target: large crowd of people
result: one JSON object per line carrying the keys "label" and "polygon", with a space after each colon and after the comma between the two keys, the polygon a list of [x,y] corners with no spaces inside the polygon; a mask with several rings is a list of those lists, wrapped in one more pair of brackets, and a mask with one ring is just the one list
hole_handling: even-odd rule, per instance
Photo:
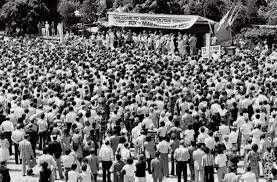
{"label": "large crowd of people", "polygon": [[[103,172],[103,182],[146,182],[146,173],[151,174],[154,182],[176,175],[179,181],[214,182],[214,172],[218,182],[254,182],[259,180],[262,174],[266,181],[276,180],[277,134],[277,92],[275,88],[277,84],[276,61],[266,54],[269,50],[276,53],[275,45],[269,46],[264,42],[251,51],[239,45],[234,56],[226,55],[204,59],[197,53],[196,46],[197,38],[192,35],[166,35],[148,32],[136,33],[110,30],[106,33],[100,32],[88,39],[66,36],[66,42],[62,44],[37,38],[6,38],[0,41],[0,180],[10,182],[8,161],[11,155],[15,155],[15,163],[22,166],[23,181],[30,182],[34,181],[32,168],[36,164],[41,167],[39,182],[51,182],[57,179],[63,179],[67,182],[84,182],[99,181],[99,170]],[[237,174],[240,161],[243,161],[244,174]],[[42,155],[38,155],[38,151],[42,151]]]}

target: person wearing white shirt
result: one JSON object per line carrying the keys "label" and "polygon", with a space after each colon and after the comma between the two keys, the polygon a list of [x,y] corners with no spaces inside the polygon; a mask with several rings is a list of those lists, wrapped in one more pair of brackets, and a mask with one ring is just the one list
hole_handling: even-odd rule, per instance
{"label": "person wearing white shirt", "polygon": [[19,144],[19,142],[24,140],[24,137],[25,133],[21,126],[22,125],[18,125],[16,130],[12,132],[11,140],[13,141],[14,145],[15,156],[15,160],[16,164],[18,164],[19,148],[18,150]]}
{"label": "person wearing white shirt", "polygon": [[222,180],[224,177],[227,171],[227,165],[226,165],[228,160],[226,155],[224,154],[222,149],[219,149],[218,154],[215,158],[215,163],[217,166],[217,172],[218,180],[219,182],[222,181]]}
{"label": "person wearing white shirt", "polygon": [[69,113],[66,114],[65,118],[65,122],[67,125],[67,129],[70,129],[73,123],[76,122],[77,116],[77,115],[74,111],[74,109],[71,105],[69,108]]}
{"label": "person wearing white shirt", "polygon": [[120,153],[122,157],[122,160],[125,162],[127,162],[127,159],[131,157],[131,153],[129,149],[128,150],[128,145],[130,144],[126,143],[125,143],[123,147],[120,149]]}
{"label": "person wearing white shirt", "polygon": [[121,171],[124,175],[124,181],[129,182],[134,182],[135,180],[135,174],[136,168],[134,164],[133,166],[133,160],[132,158],[128,158],[127,161],[127,162],[123,167]]}
{"label": "person wearing white shirt", "polygon": [[68,172],[68,182],[78,182],[81,177],[78,171],[77,170],[77,164],[72,164],[71,170]]}
{"label": "person wearing white shirt", "polygon": [[146,125],[145,126],[145,129],[149,129],[154,125],[152,120],[153,119],[149,118],[149,114],[146,114],[144,120],[143,118],[142,124]]}
{"label": "person wearing white shirt", "polygon": [[211,131],[210,130],[209,135],[207,138],[205,138],[204,142],[207,148],[209,148],[210,151],[213,151],[215,147],[216,142],[215,141],[213,137],[213,132]]}
{"label": "person wearing white shirt", "polygon": [[233,145],[231,146],[235,146],[237,144],[238,138],[238,132],[234,130],[236,129],[234,127],[233,129],[232,127],[231,132],[229,135],[229,142]]}
{"label": "person wearing white shirt", "polygon": [[63,157],[62,155],[62,160],[65,172],[65,177],[67,182],[68,180],[68,173],[71,169],[73,162],[74,164],[75,159],[73,155],[71,155],[71,150],[69,149],[65,151],[65,155]]}
{"label": "person wearing white shirt", "polygon": [[204,143],[206,138],[209,136],[205,133],[205,127],[201,127],[200,130],[200,134],[199,134],[197,139],[198,143]]}
{"label": "person wearing white shirt", "polygon": [[246,173],[242,174],[240,178],[242,182],[257,182],[257,181],[255,173],[251,172],[251,166],[248,166],[246,169]]}
{"label": "person wearing white shirt", "polygon": [[189,124],[188,127],[188,129],[184,131],[185,141],[186,144],[190,145],[191,141],[195,140],[194,139],[195,131],[193,129],[191,124]]}
{"label": "person wearing white shirt", "polygon": [[242,144],[243,146],[246,145],[247,142],[250,136],[251,132],[253,128],[253,125],[248,121],[248,117],[247,119],[246,117],[245,124],[243,124],[240,128],[240,130],[242,134]]}
{"label": "person wearing white shirt", "polygon": [[161,139],[162,138],[166,137],[167,129],[166,125],[165,127],[165,122],[163,121],[160,122],[160,128],[159,126],[157,133],[158,131],[158,135]]}
{"label": "person wearing white shirt", "polygon": [[167,176],[169,176],[168,159],[168,154],[170,153],[171,149],[169,142],[167,142],[165,138],[157,145],[157,151],[161,152],[160,153],[161,160],[162,158],[164,162],[163,165],[163,169],[165,176],[169,177]]}
{"label": "person wearing white shirt", "polygon": [[225,135],[229,135],[230,131],[229,125],[228,127],[225,123],[223,123],[219,126],[219,130],[222,135],[223,138]]}
{"label": "person wearing white shirt", "polygon": [[259,147],[260,138],[263,132],[261,130],[261,125],[259,125],[249,134],[253,136],[252,140],[252,144],[257,144]]}
{"label": "person wearing white shirt", "polygon": [[82,167],[82,171],[80,175],[81,182],[91,182],[92,180],[92,176],[89,169],[88,171],[87,168],[88,166],[87,165],[83,165]]}
{"label": "person wearing white shirt", "polygon": [[245,117],[243,116],[243,112],[240,112],[240,114],[237,118],[236,122],[233,123],[236,124],[236,125],[239,129],[244,123],[245,125]]}
{"label": "person wearing white shirt", "polygon": [[99,152],[99,160],[102,161],[103,175],[103,182],[106,182],[106,174],[108,174],[108,182],[112,181],[111,180],[110,175],[111,175],[110,170],[111,165],[112,167],[112,162],[114,159],[113,151],[111,147],[110,146],[110,142],[108,141],[106,141],[104,145],[101,148]]}
{"label": "person wearing white shirt", "polygon": [[11,155],[12,153],[12,142],[11,137],[13,130],[14,132],[14,127],[12,122],[8,120],[7,120],[3,122],[2,123],[0,127],[0,131],[2,131],[5,137],[8,139],[9,143],[9,151]]}

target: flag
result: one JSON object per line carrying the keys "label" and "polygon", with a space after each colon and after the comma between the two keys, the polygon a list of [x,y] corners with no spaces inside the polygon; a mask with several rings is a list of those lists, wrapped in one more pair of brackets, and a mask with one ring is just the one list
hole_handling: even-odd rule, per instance
{"label": "flag", "polygon": [[226,13],[220,21],[215,27],[215,34],[217,38],[217,43],[219,43],[221,45],[227,46],[231,46],[232,42],[232,38],[231,27],[236,19],[237,18],[240,7],[236,6],[234,6]]}
{"label": "flag", "polygon": [[231,27],[236,19],[241,8],[241,6],[236,6],[233,12],[232,13],[230,19],[229,17],[229,22],[228,22],[230,27]]}
{"label": "flag", "polygon": [[231,10],[229,10],[220,21],[218,26],[216,30],[217,31],[219,31],[223,26],[229,18],[230,14],[231,14]]}

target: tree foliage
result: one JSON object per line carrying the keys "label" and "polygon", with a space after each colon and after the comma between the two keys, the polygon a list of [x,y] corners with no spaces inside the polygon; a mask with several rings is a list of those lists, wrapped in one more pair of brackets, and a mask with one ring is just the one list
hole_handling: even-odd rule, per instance
{"label": "tree foliage", "polygon": [[82,5],[80,11],[82,16],[81,20],[83,21],[81,22],[87,23],[91,23],[95,21],[97,17],[97,2],[93,0],[85,0]]}
{"label": "tree foliage", "polygon": [[0,18],[9,26],[16,26],[22,29],[23,32],[27,32],[32,33],[37,29],[36,26],[39,21],[46,20],[46,19],[48,15],[49,11],[45,4],[40,0],[11,0],[4,4],[1,9],[0,14]]}
{"label": "tree foliage", "polygon": [[206,0],[204,4],[203,5],[204,16],[208,18],[216,21],[220,21],[220,20],[224,14],[222,14],[226,11],[224,11],[226,7],[226,5],[224,1],[222,0]]}
{"label": "tree foliage", "polygon": [[73,25],[77,23],[79,18],[75,16],[74,12],[78,10],[80,6],[79,2],[75,2],[70,0],[61,0],[58,5],[58,12],[62,18],[64,22],[66,28],[68,28]]}

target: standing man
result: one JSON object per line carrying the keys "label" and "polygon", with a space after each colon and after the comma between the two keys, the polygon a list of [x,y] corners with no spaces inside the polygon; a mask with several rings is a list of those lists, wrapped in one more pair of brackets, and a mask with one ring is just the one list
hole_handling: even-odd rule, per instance
{"label": "standing man", "polygon": [[31,159],[35,158],[34,157],[34,155],[31,143],[29,140],[30,140],[30,136],[27,134],[26,134],[23,141],[19,142],[20,158],[22,159],[22,163],[23,171],[22,169],[23,175],[24,177],[26,174],[26,166],[27,164],[29,169],[30,167],[30,163]]}
{"label": "standing man", "polygon": [[171,137],[172,139],[170,143],[171,149],[172,149],[171,154],[171,165],[172,163],[171,171],[171,175],[175,175],[175,160],[174,156],[175,150],[179,147],[180,143],[179,139],[178,139],[176,134],[172,134]]}
{"label": "standing man", "polygon": [[[25,133],[20,124],[18,125],[16,130],[12,132],[12,134],[11,138],[14,144],[15,160],[16,164],[18,164],[19,150],[19,143],[24,140],[24,137]],[[20,160],[20,165],[22,162],[22,160]]]}
{"label": "standing man", "polygon": [[[52,171],[52,168],[55,171],[57,167],[57,164],[53,156],[49,155],[49,151],[47,147],[46,147],[44,148],[43,149],[43,155],[41,155],[38,159],[38,166],[42,166],[42,164],[46,162],[48,165],[47,164],[48,169]],[[51,178],[53,182],[54,180],[54,176],[53,171],[51,174]]]}
{"label": "standing man", "polygon": [[202,165],[202,158],[205,154],[201,147],[203,146],[201,145],[203,144],[199,143],[197,145],[197,150],[193,152],[194,168],[195,178],[195,182],[204,182],[204,169]]}
{"label": "standing man", "polygon": [[[48,146],[49,154],[53,156],[57,164],[58,171],[59,173],[60,179],[63,179],[64,178],[62,170],[61,161],[62,150],[61,143],[57,141],[57,137],[55,134],[53,137],[53,141],[50,142]],[[55,178],[57,179],[56,169],[55,172]]]}
{"label": "standing man", "polygon": [[158,182],[156,181],[162,182],[162,180],[164,176],[164,172],[163,168],[164,164],[163,165],[164,161],[160,158],[160,152],[157,151],[155,154],[155,156],[156,158],[151,161],[151,165],[152,171],[153,182]]}
{"label": "standing man", "polygon": [[113,182],[122,182],[124,181],[123,177],[123,173],[122,175],[121,171],[125,164],[121,159],[121,155],[119,154],[116,155],[116,160],[113,164],[112,170],[114,174]]}
{"label": "standing man", "polygon": [[204,147],[206,148],[204,150],[205,154],[202,158],[202,164],[204,168],[205,182],[214,182],[214,157],[211,153],[208,147]]}
{"label": "standing man", "polygon": [[36,152],[35,150],[37,142],[38,134],[38,127],[34,122],[34,120],[30,120],[32,121],[25,127],[25,131],[27,135],[28,134],[30,138],[30,141],[32,146],[34,157],[36,157]]}
{"label": "standing man", "polygon": [[88,163],[90,167],[91,173],[93,176],[95,182],[97,182],[97,173],[99,170],[99,163],[98,158],[95,154],[95,150],[96,149],[92,148],[90,150],[90,155],[86,157],[88,159]]}
{"label": "standing man", "polygon": [[193,152],[197,150],[196,142],[193,140],[191,142],[191,146],[188,148],[190,156],[189,163],[189,168],[191,176],[191,178],[194,182],[196,180],[194,179],[195,177],[194,163],[193,156]]}
{"label": "standing man", "polygon": [[223,153],[223,149],[219,148],[217,156],[215,158],[215,162],[217,169],[217,171],[218,181],[222,181],[223,180],[225,175],[227,172],[227,164],[228,160],[226,154]]}
{"label": "standing man", "polygon": [[177,148],[174,154],[174,157],[177,163],[177,170],[178,182],[181,182],[181,176],[183,171],[183,174],[184,182],[187,182],[187,165],[190,158],[189,150],[185,147],[185,143],[182,139],[182,141],[180,141],[180,145],[179,148]]}
{"label": "standing man", "polygon": [[113,150],[113,155],[115,155],[116,151],[117,150],[120,138],[117,134],[118,132],[115,130],[111,131],[113,132],[113,137],[112,135],[110,139],[111,147]]}
{"label": "standing man", "polygon": [[4,135],[6,139],[8,139],[10,145],[9,146],[9,153],[12,154],[12,142],[11,137],[13,130],[14,132],[14,127],[12,122],[10,120],[6,120],[1,124],[0,129],[0,131],[3,132]]}
{"label": "standing man", "polygon": [[[110,174],[111,176],[110,167],[112,166],[112,162],[114,159],[113,151],[111,147],[110,146],[110,142],[108,141],[106,141],[104,145],[101,148],[99,152],[99,158],[101,162],[102,160],[103,176],[103,182],[106,182],[106,178],[108,178],[108,182],[111,182],[111,178]],[[108,173],[108,177],[107,175]]]}
{"label": "standing man", "polygon": [[191,57],[192,56],[195,54],[196,50],[197,38],[196,39],[195,35],[192,35],[189,39],[190,53]]}
{"label": "standing man", "polygon": [[171,149],[169,142],[168,143],[164,137],[163,140],[160,142],[159,143],[157,147],[157,151],[161,152],[160,153],[161,158],[163,161],[163,171],[166,177],[169,177],[169,173],[168,160],[168,154],[170,153]]}

